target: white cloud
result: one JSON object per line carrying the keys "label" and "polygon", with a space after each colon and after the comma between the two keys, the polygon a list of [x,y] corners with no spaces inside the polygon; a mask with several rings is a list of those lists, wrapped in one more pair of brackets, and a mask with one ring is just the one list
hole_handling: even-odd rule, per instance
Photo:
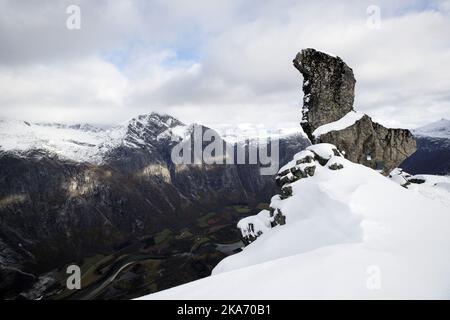
{"label": "white cloud", "polygon": [[127,94],[129,82],[114,66],[95,57],[91,57],[77,61],[72,60],[68,63],[63,63],[51,65],[38,65],[10,68],[0,67],[0,86],[2,90],[0,101],[2,115],[13,118],[44,121],[63,120],[86,121],[86,115],[95,115],[94,120],[102,122],[102,117],[111,118],[111,111],[123,108],[125,98]]}
{"label": "white cloud", "polygon": [[279,1],[200,1],[187,5],[182,1],[124,1],[120,4],[110,1],[79,1],[83,13],[82,34],[71,33],[60,28],[60,7],[45,6],[40,8],[0,0],[3,30],[0,34],[0,42],[8,44],[8,49],[0,53],[0,115],[21,118],[58,121],[118,122],[143,112],[158,111],[171,113],[186,122],[198,122],[207,124],[249,122],[275,126],[296,125],[300,117],[301,94],[301,75],[292,67],[292,59],[301,48],[310,47],[338,55],[353,68],[357,79],[355,107],[390,125],[415,126],[450,115],[450,35],[449,2],[420,1],[404,2],[381,1],[382,24],[381,30],[370,30],[366,25],[368,1],[331,2],[327,1],[303,2],[287,0]]}

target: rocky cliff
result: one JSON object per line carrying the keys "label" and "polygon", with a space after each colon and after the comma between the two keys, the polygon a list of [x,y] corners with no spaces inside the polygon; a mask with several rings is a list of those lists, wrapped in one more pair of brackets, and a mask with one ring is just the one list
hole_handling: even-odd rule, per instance
{"label": "rocky cliff", "polygon": [[303,85],[304,96],[301,125],[303,129],[313,143],[330,143],[335,145],[344,152],[346,157],[352,161],[360,163],[387,174],[416,151],[416,142],[410,131],[405,129],[396,129],[386,128],[372,120],[369,116],[356,113],[353,108],[355,85],[356,81],[352,70],[341,58],[332,56],[312,49],[305,49],[298,53],[293,62],[295,67],[300,71],[304,78]]}
{"label": "rocky cliff", "polygon": [[345,64],[339,57],[335,58],[331,56],[313,49],[306,49],[297,54],[293,62],[295,67],[302,73],[304,80],[303,84],[304,98],[303,105],[302,126],[306,134],[310,137],[313,131],[322,125],[339,120],[346,114],[353,110],[355,80],[352,69]]}

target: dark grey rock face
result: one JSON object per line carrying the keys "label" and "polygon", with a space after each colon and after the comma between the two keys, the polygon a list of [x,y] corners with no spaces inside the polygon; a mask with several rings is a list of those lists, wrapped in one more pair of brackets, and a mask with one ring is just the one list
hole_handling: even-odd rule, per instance
{"label": "dark grey rock face", "polygon": [[345,151],[345,156],[351,161],[363,164],[387,174],[416,151],[416,142],[410,131],[405,129],[388,129],[379,124],[372,121],[370,117],[366,115],[347,128],[328,132],[317,137],[312,136],[312,132],[320,126],[337,121],[353,110],[355,80],[352,69],[345,64],[340,57],[333,57],[313,49],[306,49],[299,52],[294,60],[294,65],[302,74],[304,78],[303,86],[304,96],[303,112],[301,125],[305,132],[313,143],[330,143],[336,145],[341,151]]}
{"label": "dark grey rock face", "polygon": [[355,81],[353,70],[344,63],[341,58],[331,56],[313,49],[306,49],[299,52],[293,61],[294,65],[302,74],[304,79],[303,86],[304,96],[303,107],[302,126],[306,134],[311,138],[313,131],[322,125],[339,120],[341,118],[353,109]]}

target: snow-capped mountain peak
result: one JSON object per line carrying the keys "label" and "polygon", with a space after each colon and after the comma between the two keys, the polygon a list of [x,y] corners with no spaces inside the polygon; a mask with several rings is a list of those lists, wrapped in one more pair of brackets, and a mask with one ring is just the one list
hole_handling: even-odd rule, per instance
{"label": "snow-capped mountain peak", "polygon": [[127,130],[124,139],[125,143],[131,146],[141,147],[150,146],[157,142],[157,141],[170,139],[174,141],[173,136],[183,135],[183,132],[186,130],[187,126],[177,119],[169,115],[153,112],[148,114],[140,115],[130,120],[126,123]]}
{"label": "snow-capped mountain peak", "polygon": [[174,127],[180,125],[185,125],[181,121],[171,116],[166,114],[162,114],[154,112],[151,113],[139,115],[133,118],[127,122],[128,126],[145,127],[168,128]]}
{"label": "snow-capped mountain peak", "polygon": [[426,136],[438,138],[443,138],[450,139],[450,120],[445,119],[441,119],[441,120],[431,123],[413,130],[413,133],[418,136]]}
{"label": "snow-capped mountain peak", "polygon": [[18,120],[0,119],[0,151],[12,152],[20,155],[32,150],[43,150],[59,156],[60,158],[77,162],[102,163],[106,155],[113,149],[121,145],[133,148],[146,148],[150,150],[159,140],[171,139],[173,135],[182,136],[187,126],[174,117],[153,112],[138,116],[120,125],[112,126],[99,126],[88,124],[37,123],[32,123]]}

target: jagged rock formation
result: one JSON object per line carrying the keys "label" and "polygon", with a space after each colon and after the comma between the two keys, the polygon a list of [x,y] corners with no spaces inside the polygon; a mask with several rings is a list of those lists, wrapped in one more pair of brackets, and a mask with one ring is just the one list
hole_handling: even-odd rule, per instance
{"label": "jagged rock formation", "polygon": [[353,110],[355,80],[352,69],[345,64],[339,57],[335,58],[331,56],[313,49],[306,49],[297,54],[293,62],[295,67],[301,72],[304,78],[303,86],[304,98],[302,125],[305,133],[310,137],[313,131],[322,125],[339,120],[349,112]]}
{"label": "jagged rock formation", "polygon": [[405,129],[390,129],[372,121],[368,115],[358,115],[353,109],[355,81],[352,69],[346,65],[341,58],[331,56],[313,49],[306,49],[298,53],[293,62],[295,67],[301,72],[304,78],[303,86],[304,96],[304,101],[301,124],[303,129],[313,143],[332,143],[340,150],[344,152],[346,157],[351,161],[360,163],[387,174],[404,160],[416,151],[416,142],[410,131]]}
{"label": "jagged rock formation", "polygon": [[344,168],[342,161],[342,155],[334,145],[323,143],[316,145],[310,146],[294,155],[293,159],[281,168],[276,176],[276,183],[281,188],[280,193],[272,197],[269,210],[263,210],[255,216],[251,216],[240,220],[238,226],[242,235],[243,242],[247,245],[253,242],[266,231],[277,226],[287,224],[286,217],[283,213],[282,206],[283,201],[293,196],[292,184],[300,180],[314,176],[317,167],[321,166],[333,170],[340,170]]}
{"label": "jagged rock formation", "polygon": [[331,131],[320,136],[316,141],[321,142],[333,143],[343,152],[350,161],[362,164],[375,169],[380,170],[387,174],[394,168],[398,166],[401,162],[415,152],[416,148],[416,144],[414,139],[409,130],[399,129],[389,129],[377,123],[373,122],[369,116],[365,115],[353,125],[341,130]]}

